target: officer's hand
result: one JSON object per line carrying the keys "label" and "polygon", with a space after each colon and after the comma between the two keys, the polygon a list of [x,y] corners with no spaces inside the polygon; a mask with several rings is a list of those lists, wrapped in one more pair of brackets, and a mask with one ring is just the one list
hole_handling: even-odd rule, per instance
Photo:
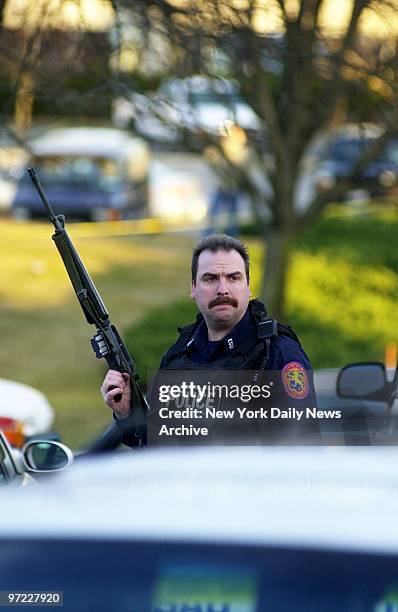
{"label": "officer's hand", "polygon": [[[131,395],[130,382],[130,377],[127,373],[123,373],[113,370],[109,370],[102,384],[101,391],[102,396],[106,404],[115,414],[117,418],[124,418],[128,416],[130,412],[130,403]],[[115,397],[120,400],[116,402]],[[121,400],[117,397],[121,395]]]}

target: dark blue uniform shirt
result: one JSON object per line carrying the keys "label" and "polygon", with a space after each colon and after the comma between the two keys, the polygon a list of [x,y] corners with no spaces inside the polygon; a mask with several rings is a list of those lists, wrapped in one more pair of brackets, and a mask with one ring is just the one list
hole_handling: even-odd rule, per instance
{"label": "dark blue uniform shirt", "polygon": [[[204,320],[199,325],[190,344],[190,356],[193,362],[204,364],[211,363],[232,351],[249,335],[257,332],[257,325],[250,315],[249,310],[247,310],[244,316],[233,329],[232,331],[219,341],[209,341],[207,327]],[[272,340],[270,348],[270,358],[266,369],[273,370],[282,370],[287,363],[293,361],[299,361],[305,370],[311,370],[312,367],[309,359],[300,345],[291,338],[280,334],[278,337]]]}
{"label": "dark blue uniform shirt", "polygon": [[195,333],[190,349],[192,360],[197,363],[206,364],[215,361],[224,355],[234,350],[246,336],[253,332],[255,325],[250,316],[247,310],[244,316],[233,329],[232,331],[219,341],[212,341],[208,340],[208,332],[206,324],[203,319]]}

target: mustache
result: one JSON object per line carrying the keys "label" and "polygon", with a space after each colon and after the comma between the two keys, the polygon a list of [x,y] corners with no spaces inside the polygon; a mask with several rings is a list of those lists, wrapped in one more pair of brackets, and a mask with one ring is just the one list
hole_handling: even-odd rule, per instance
{"label": "mustache", "polygon": [[238,303],[236,299],[226,296],[220,296],[212,300],[209,304],[209,309],[210,309],[216,306],[225,304],[230,305],[234,307],[238,307]]}

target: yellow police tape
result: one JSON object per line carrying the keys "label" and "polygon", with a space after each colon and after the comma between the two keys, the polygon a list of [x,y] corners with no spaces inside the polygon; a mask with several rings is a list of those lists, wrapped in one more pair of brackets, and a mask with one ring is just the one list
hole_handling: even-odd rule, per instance
{"label": "yellow police tape", "polygon": [[168,220],[157,218],[144,218],[146,219],[119,221],[105,221],[97,222],[75,223],[69,225],[68,230],[70,234],[78,238],[87,237],[113,237],[135,235],[142,235],[189,231],[200,231],[204,229],[205,225],[195,223],[186,219],[172,220]]}
{"label": "yellow police tape", "polygon": [[[197,224],[187,219],[171,219],[148,218],[144,219],[133,219],[126,221],[90,221],[82,223],[72,223],[66,222],[66,228],[71,236],[75,238],[98,238],[154,234],[164,234],[170,232],[200,231],[204,228],[204,224]],[[35,237],[37,237],[37,230],[45,230],[48,226],[51,232],[51,224],[39,222],[34,224],[35,230]],[[22,229],[23,227],[32,230],[32,223],[27,222],[19,223],[18,221],[17,228]]]}
{"label": "yellow police tape", "polygon": [[68,224],[68,230],[71,235],[78,237],[92,237],[115,236],[121,236],[141,234],[145,234],[162,233],[166,231],[170,231],[171,228],[175,229],[179,228],[179,225],[171,224],[160,219],[156,218],[146,218],[137,220],[88,222]]}

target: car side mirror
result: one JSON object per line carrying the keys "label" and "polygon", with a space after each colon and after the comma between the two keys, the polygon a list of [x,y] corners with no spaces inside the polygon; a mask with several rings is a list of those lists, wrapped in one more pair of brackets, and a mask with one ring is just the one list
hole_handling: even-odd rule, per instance
{"label": "car side mirror", "polygon": [[358,399],[367,399],[373,401],[380,401],[389,403],[390,397],[390,384],[386,378],[385,366],[381,363],[375,362],[366,362],[347,365],[339,372],[336,383],[337,391],[337,395],[343,398]]}
{"label": "car side mirror", "polygon": [[71,450],[61,443],[53,441],[41,440],[35,440],[25,444],[21,451],[24,464],[28,471],[35,472],[46,472],[63,470],[73,462],[73,454]]}

